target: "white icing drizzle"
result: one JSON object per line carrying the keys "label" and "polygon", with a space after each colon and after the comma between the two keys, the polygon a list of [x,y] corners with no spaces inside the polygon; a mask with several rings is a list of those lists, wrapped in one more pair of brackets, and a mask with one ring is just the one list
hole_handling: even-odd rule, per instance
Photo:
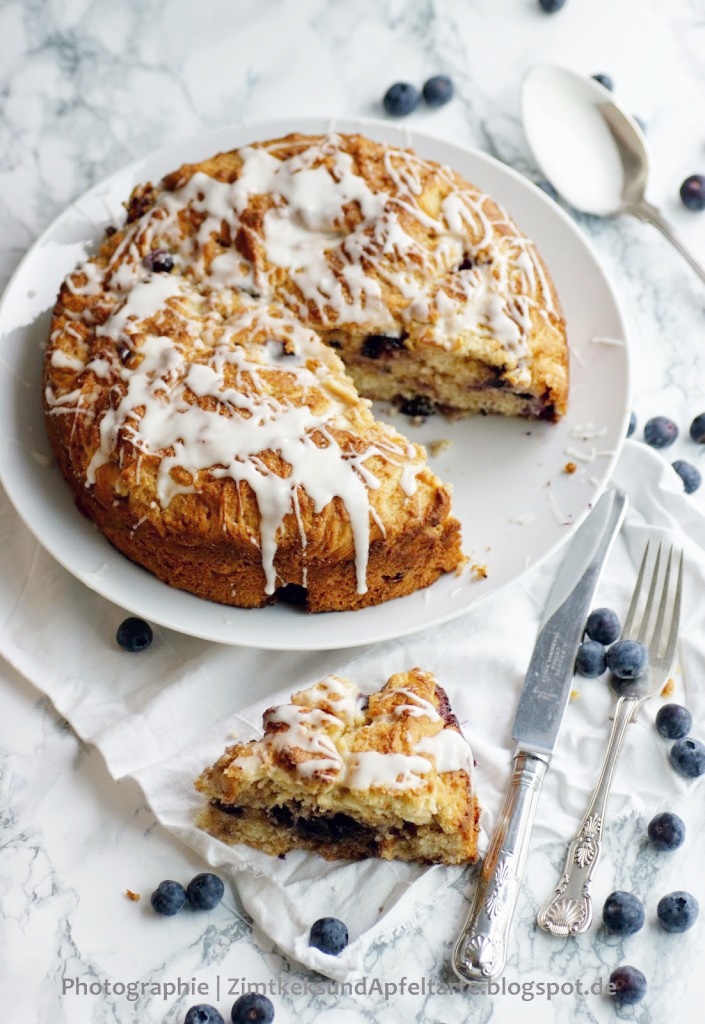
{"label": "white icing drizzle", "polygon": [[342,724],[338,718],[317,708],[308,708],[290,704],[277,707],[268,718],[271,723],[283,723],[288,727],[284,730],[268,733],[267,741],[275,751],[293,747],[317,755],[309,760],[297,764],[297,771],[305,777],[326,774],[336,775],[344,769],[344,762],[333,741],[324,730],[328,727],[338,727]]}
{"label": "white icing drizzle", "polygon": [[452,729],[444,729],[434,735],[421,738],[414,747],[415,752],[424,755],[428,755],[434,760],[436,771],[440,773],[463,770],[471,777],[473,769],[473,757],[469,746],[461,734]]}
{"label": "white icing drizzle", "polygon": [[350,754],[345,781],[347,786],[353,790],[367,790],[380,787],[397,791],[419,788],[425,781],[423,777],[433,770],[433,763],[420,755],[407,755],[400,753],[382,753],[375,751],[366,751]]}
{"label": "white icing drizzle", "polygon": [[403,694],[407,699],[408,703],[397,704],[394,708],[394,715],[399,716],[405,714],[415,717],[427,717],[432,721],[436,721],[440,720],[440,716],[433,704],[407,688],[399,687],[395,692]]}

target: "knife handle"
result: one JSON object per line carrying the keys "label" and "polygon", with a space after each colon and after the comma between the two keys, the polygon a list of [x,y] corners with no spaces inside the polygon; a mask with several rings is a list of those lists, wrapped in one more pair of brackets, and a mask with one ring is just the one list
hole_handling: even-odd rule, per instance
{"label": "knife handle", "polygon": [[520,750],[515,758],[512,779],[483,864],[474,899],[467,921],[456,943],[452,959],[453,970],[462,981],[473,983],[485,983],[500,974],[505,964],[507,940],[523,874],[531,831],[541,788],[549,760]]}

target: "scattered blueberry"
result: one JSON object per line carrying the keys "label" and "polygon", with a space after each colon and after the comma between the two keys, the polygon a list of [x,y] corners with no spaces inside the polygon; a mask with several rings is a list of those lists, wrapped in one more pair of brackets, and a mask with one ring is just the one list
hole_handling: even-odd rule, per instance
{"label": "scattered blueberry", "polygon": [[692,440],[701,444],[705,444],[705,413],[696,416],[691,423],[689,432]]}
{"label": "scattered blueberry", "polygon": [[685,493],[690,494],[698,490],[702,482],[702,477],[698,469],[690,463],[684,460],[677,460],[672,463],[672,467],[682,480]]}
{"label": "scattered blueberry", "polygon": [[649,446],[659,449],[667,447],[674,443],[679,433],[678,428],[674,422],[665,416],[656,416],[651,419],[645,424],[644,431],[644,439]]}
{"label": "scattered blueberry", "polygon": [[688,709],[675,703],[670,703],[661,707],[657,713],[655,720],[655,726],[660,735],[668,739],[678,740],[687,736],[692,726],[692,716]]}
{"label": "scattered blueberry", "polygon": [[184,1020],[184,1024],[224,1024],[224,1019],[217,1009],[207,1004],[198,1004],[191,1007],[188,1011]]}
{"label": "scattered blueberry", "polygon": [[240,995],[233,1005],[231,1012],[231,1018],[232,1024],[271,1024],[274,1018],[274,1007],[271,1001],[263,994],[251,992]]}
{"label": "scattered blueberry", "polygon": [[613,91],[614,87],[614,83],[612,78],[609,75],[602,73],[592,75],[592,78],[609,91]]}
{"label": "scattered blueberry", "polygon": [[610,974],[610,993],[617,1004],[635,1004],[645,997],[647,986],[646,978],[642,972],[633,966],[626,965],[617,968]]}
{"label": "scattered blueberry", "polygon": [[680,197],[684,205],[689,209],[695,211],[700,211],[705,210],[705,175],[699,174],[694,174],[685,179],[680,187]]}
{"label": "scattered blueberry", "polygon": [[152,628],[143,620],[136,617],[129,617],[122,622],[117,631],[116,638],[117,644],[129,652],[139,652],[149,647],[153,639]]}
{"label": "scattered blueberry", "polygon": [[653,817],[649,823],[647,829],[648,836],[655,848],[662,851],[678,849],[683,843],[685,838],[685,824],[679,816],[670,812],[663,812]]}
{"label": "scattered blueberry", "polygon": [[593,640],[586,640],[580,644],[576,655],[575,668],[576,673],[587,678],[596,678],[604,673],[606,669],[606,650],[603,644]]}
{"label": "scattered blueberry", "polygon": [[186,892],[183,886],[174,880],[163,880],[150,897],[151,905],[155,912],[166,916],[172,916],[181,911],[186,903]]}
{"label": "scattered blueberry", "polygon": [[632,935],[641,929],[645,920],[643,904],[640,899],[632,893],[621,891],[615,891],[608,896],[603,907],[603,923],[605,928],[612,933],[622,935]]}
{"label": "scattered blueberry", "polygon": [[690,778],[695,778],[705,774],[705,745],[697,740],[689,738],[677,740],[673,745],[669,755],[669,759],[674,769],[684,776]]}
{"label": "scattered blueberry", "polygon": [[348,942],[348,931],[346,925],[338,919],[330,917],[325,917],[315,921],[310,930],[309,944],[323,952],[333,956],[337,955],[344,949]]}
{"label": "scattered blueberry", "polygon": [[536,182],[537,187],[539,188],[554,201],[558,201],[559,197],[557,190],[549,180],[545,179],[541,179]]}
{"label": "scattered blueberry", "polygon": [[221,879],[213,873],[206,872],[196,875],[189,883],[186,890],[188,903],[193,909],[206,910],[213,909],[222,899],[224,892],[224,885]]}
{"label": "scattered blueberry", "polygon": [[429,106],[436,108],[444,105],[452,99],[454,92],[454,87],[450,78],[445,75],[437,75],[428,79],[424,84],[422,90],[422,94],[424,99]]}
{"label": "scattered blueberry", "polygon": [[547,13],[553,13],[561,9],[565,5],[565,0],[539,0],[540,7]]}
{"label": "scattered blueberry", "polygon": [[389,87],[383,98],[383,106],[387,114],[395,117],[408,115],[418,107],[420,99],[420,94],[416,87],[410,83],[398,82]]}
{"label": "scattered blueberry", "polygon": [[670,932],[682,932],[688,930],[695,922],[699,913],[699,904],[696,898],[686,891],[675,891],[664,896],[657,905],[657,917],[663,928]]}
{"label": "scattered blueberry", "polygon": [[631,411],[629,423],[627,431],[627,437],[631,437],[635,432],[637,424],[637,418],[635,413]]}
{"label": "scattered blueberry", "polygon": [[174,267],[174,260],[171,254],[162,249],[154,249],[147,254],[143,259],[143,264],[147,270],[160,273],[170,273]]}
{"label": "scattered blueberry", "polygon": [[588,617],[586,625],[586,632],[589,638],[605,645],[609,645],[618,639],[621,631],[621,626],[618,616],[612,609],[604,607],[593,610]]}
{"label": "scattered blueberry", "polygon": [[648,665],[648,653],[645,647],[641,642],[632,640],[619,640],[608,649],[606,657],[607,666],[617,679],[624,680],[631,680],[638,679],[644,672]]}

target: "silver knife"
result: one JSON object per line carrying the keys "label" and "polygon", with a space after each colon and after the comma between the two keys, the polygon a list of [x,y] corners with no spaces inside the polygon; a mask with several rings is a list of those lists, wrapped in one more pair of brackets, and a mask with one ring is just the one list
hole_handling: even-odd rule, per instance
{"label": "silver knife", "polygon": [[531,831],[543,779],[551,759],[570,694],[576,653],[604,562],[625,515],[628,500],[623,492],[613,489],[604,493],[573,538],[549,595],[514,720],[513,737],[517,744],[510,785],[484,860],[470,913],[456,944],[452,959],[453,970],[463,982],[485,983],[499,975],[505,966],[508,937],[525,865]]}

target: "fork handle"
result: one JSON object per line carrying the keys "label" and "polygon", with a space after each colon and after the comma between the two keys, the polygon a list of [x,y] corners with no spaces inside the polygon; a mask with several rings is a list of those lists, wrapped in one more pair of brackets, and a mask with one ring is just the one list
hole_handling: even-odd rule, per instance
{"label": "fork handle", "polygon": [[598,781],[587,809],[577,832],[570,843],[563,873],[557,886],[538,912],[537,922],[542,929],[556,936],[565,937],[585,932],[592,922],[593,910],[590,891],[594,870],[600,858],[606,806],[614,773],[623,744],[627,728],[639,703],[638,697],[624,696],[616,703],[613,724]]}

